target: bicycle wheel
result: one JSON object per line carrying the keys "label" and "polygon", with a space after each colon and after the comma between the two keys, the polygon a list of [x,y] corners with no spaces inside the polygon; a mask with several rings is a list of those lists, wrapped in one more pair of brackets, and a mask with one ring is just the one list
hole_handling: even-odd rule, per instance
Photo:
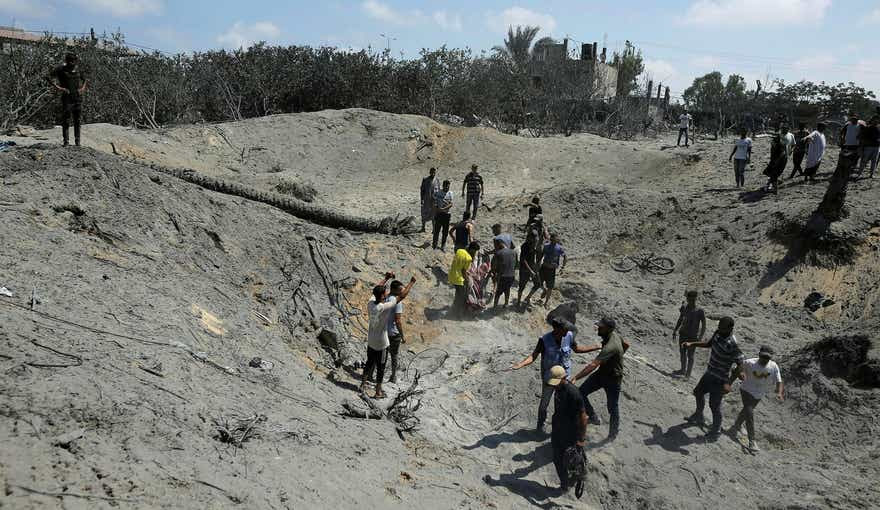
{"label": "bicycle wheel", "polygon": [[646,267],[653,273],[663,275],[673,272],[675,268],[675,264],[672,259],[664,257],[655,257],[648,261]]}
{"label": "bicycle wheel", "polygon": [[637,262],[630,256],[626,256],[619,259],[612,261],[611,264],[612,269],[619,272],[630,272],[637,266]]}

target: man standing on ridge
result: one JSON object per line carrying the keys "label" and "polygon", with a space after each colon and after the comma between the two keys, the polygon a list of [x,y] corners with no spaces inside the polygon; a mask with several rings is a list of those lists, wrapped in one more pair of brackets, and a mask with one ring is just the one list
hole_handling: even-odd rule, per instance
{"label": "man standing on ridge", "polygon": [[442,189],[435,193],[434,197],[435,213],[433,229],[433,240],[432,245],[433,249],[437,249],[439,240],[441,251],[445,251],[445,246],[447,239],[451,214],[450,212],[453,204],[453,194],[450,190],[450,181],[443,181]]}
{"label": "man standing on ridge", "polygon": [[536,430],[540,433],[544,433],[544,426],[551,397],[555,387],[548,382],[554,379],[551,368],[558,365],[562,367],[565,374],[570,375],[572,353],[587,353],[598,349],[582,347],[578,345],[574,338],[574,334],[566,328],[566,320],[552,319],[552,331],[540,337],[532,353],[520,362],[511,366],[511,370],[518,370],[533,363],[537,358],[541,357],[542,394],[538,409],[538,418]]}
{"label": "man standing on ridge", "polygon": [[608,440],[613,441],[618,436],[620,423],[619,404],[623,374],[623,358],[628,346],[615,332],[616,322],[610,318],[604,318],[596,323],[598,334],[602,340],[600,345],[584,349],[588,351],[601,350],[596,358],[586,366],[573,378],[573,382],[588,376],[587,380],[580,386],[580,392],[583,397],[586,411],[590,424],[599,425],[601,421],[590,403],[588,398],[590,394],[600,389],[604,390],[606,397],[606,403],[609,414],[609,431]]}
{"label": "man standing on ridge", "polygon": [[80,146],[81,140],[80,134],[81,130],[82,94],[86,91],[88,81],[77,66],[79,57],[74,53],[70,52],[65,55],[65,64],[55,68],[47,80],[52,87],[61,93],[61,122],[64,147],[69,145],[69,124],[72,116],[74,127],[74,140],[76,146]]}
{"label": "man standing on ridge", "polygon": [[687,147],[689,146],[689,129],[692,120],[692,116],[686,111],[680,115],[679,120],[679,130],[677,144],[676,146],[680,146],[681,142],[682,135],[684,135],[685,142],[684,146]]}
{"label": "man standing on ridge", "polygon": [[740,390],[743,407],[734,424],[728,431],[732,438],[737,439],[743,421],[746,426],[748,438],[748,449],[755,454],[760,450],[755,440],[754,415],[754,409],[765,395],[775,386],[775,394],[779,401],[784,401],[783,385],[778,365],[771,359],[774,353],[772,349],[766,346],[761,346],[758,358],[751,358],[744,361],[741,376],[743,380]]}
{"label": "man standing on ridge", "polygon": [[729,161],[733,160],[736,185],[737,188],[744,186],[744,178],[746,166],[750,160],[752,152],[752,140],[748,138],[746,130],[741,130],[739,139],[735,141],[734,146],[729,157]]}
{"label": "man standing on ridge", "polygon": [[395,312],[398,303],[406,298],[416,281],[414,275],[407,286],[401,290],[398,296],[390,296],[386,285],[390,279],[394,278],[394,273],[388,272],[383,280],[373,288],[372,296],[367,306],[369,319],[367,344],[367,359],[364,367],[360,389],[362,393],[366,392],[367,379],[375,367],[376,373],[376,390],[374,398],[380,399],[386,396],[382,389],[387,350],[390,344],[388,333],[388,325],[391,315]]}
{"label": "man standing on ridge", "polygon": [[421,219],[422,223],[421,232],[426,232],[425,224],[429,221],[433,222],[435,214],[434,197],[436,193],[440,191],[441,187],[439,179],[436,176],[436,168],[431,167],[429,171],[429,175],[422,179],[420,190],[421,212]]}
{"label": "man standing on ridge", "polygon": [[678,333],[678,342],[680,355],[681,369],[673,374],[683,376],[689,380],[693,369],[695,347],[683,348],[685,342],[702,342],[706,329],[706,320],[704,310],[696,306],[696,300],[699,294],[694,290],[687,290],[686,295],[687,303],[680,308],[678,320],[672,334],[674,339]]}
{"label": "man standing on ridge", "polygon": [[[466,212],[471,212],[471,216],[475,221],[477,217],[477,213],[481,200],[484,195],[484,186],[482,177],[478,174],[478,165],[473,164],[470,171],[466,176],[463,182],[462,189],[462,194],[466,196]],[[471,206],[473,206],[473,210],[471,211]]]}
{"label": "man standing on ridge", "polygon": [[[711,348],[709,363],[706,371],[693,391],[696,401],[696,409],[693,415],[687,418],[687,422],[702,426],[706,422],[703,413],[705,405],[705,396],[709,393],[709,404],[713,418],[711,427],[706,435],[706,439],[712,441],[717,440],[721,432],[722,424],[722,401],[723,395],[730,392],[731,385],[739,375],[744,357],[733,334],[734,320],[729,317],[724,317],[719,322],[716,331],[708,342],[686,342],[682,344],[684,348],[696,347],[705,348]],[[735,369],[731,372],[731,365],[735,365]]]}

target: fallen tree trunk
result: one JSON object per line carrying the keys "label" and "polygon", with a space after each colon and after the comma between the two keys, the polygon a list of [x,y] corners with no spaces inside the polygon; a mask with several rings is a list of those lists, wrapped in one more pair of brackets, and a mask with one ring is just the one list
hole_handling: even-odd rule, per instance
{"label": "fallen tree trunk", "polygon": [[225,180],[207,176],[191,169],[179,168],[168,168],[151,162],[150,168],[160,172],[199,186],[212,191],[232,195],[273,206],[299,218],[328,227],[345,229],[351,231],[397,235],[411,233],[414,229],[415,221],[411,215],[402,219],[398,217],[386,217],[380,220],[369,219],[345,214],[288,197],[278,193],[261,190]]}

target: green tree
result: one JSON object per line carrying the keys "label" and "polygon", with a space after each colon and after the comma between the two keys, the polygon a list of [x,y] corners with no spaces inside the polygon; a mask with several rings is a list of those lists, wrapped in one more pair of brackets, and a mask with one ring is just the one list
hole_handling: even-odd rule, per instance
{"label": "green tree", "polygon": [[634,91],[638,89],[637,77],[644,72],[644,65],[641,50],[637,49],[630,41],[626,41],[624,49],[622,53],[614,53],[612,64],[618,71],[616,92],[617,97],[622,99],[627,97]]}
{"label": "green tree", "polygon": [[511,59],[520,69],[524,69],[530,60],[532,43],[540,30],[540,26],[518,26],[514,29],[511,25],[508,30],[508,34],[503,46],[496,46],[492,49],[500,54],[504,55]]}

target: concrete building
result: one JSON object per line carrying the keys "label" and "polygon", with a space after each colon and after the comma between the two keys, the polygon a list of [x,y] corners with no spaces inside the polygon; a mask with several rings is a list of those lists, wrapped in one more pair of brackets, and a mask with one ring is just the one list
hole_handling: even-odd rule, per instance
{"label": "concrete building", "polygon": [[595,88],[592,99],[605,100],[614,98],[616,94],[618,70],[606,62],[606,48],[598,55],[598,43],[582,44],[579,58],[573,58],[569,51],[569,41],[566,37],[561,44],[545,41],[538,41],[533,50],[533,56],[530,66],[531,77],[533,86],[542,87],[552,85],[547,81],[557,79],[577,79],[587,88]]}

